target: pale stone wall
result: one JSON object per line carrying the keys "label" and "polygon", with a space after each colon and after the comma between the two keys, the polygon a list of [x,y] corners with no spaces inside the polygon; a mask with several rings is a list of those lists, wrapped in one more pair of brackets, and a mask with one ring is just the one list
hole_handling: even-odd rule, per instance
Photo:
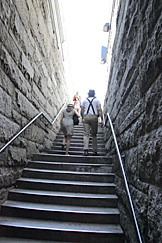
{"label": "pale stone wall", "polygon": [[112,7],[110,23],[110,28],[108,32],[108,36],[107,51],[106,61],[107,71],[107,76],[109,77],[111,65],[112,52],[114,40],[116,32],[116,24],[118,9],[120,1],[121,0],[113,0]]}
{"label": "pale stone wall", "polygon": [[[58,1],[45,1],[41,0],[37,1],[27,0],[1,0],[0,3],[0,91],[0,148],[4,145],[32,119],[39,113],[42,112],[52,121],[57,114],[64,102],[68,102],[69,99],[68,90],[65,80],[64,65],[65,59],[62,46],[63,37],[63,33]],[[5,198],[7,188],[11,186],[20,175],[22,169],[32,154],[36,152],[49,149],[59,130],[59,118],[54,127],[47,127],[39,120],[32,125],[0,155],[0,201]]]}
{"label": "pale stone wall", "polygon": [[[144,0],[134,1],[124,0],[120,2],[117,19],[116,32],[112,54],[112,60],[104,111],[105,113],[109,112],[114,125],[120,149],[122,155],[125,155],[124,161],[124,165],[129,183],[132,197],[141,232],[145,242],[162,242],[162,44],[162,2],[157,0],[143,1]],[[128,238],[128,242],[136,242],[132,231],[131,220],[127,217],[129,209],[128,208],[127,198],[123,188],[123,183],[120,168],[117,164],[117,159],[111,134],[110,129],[106,129],[105,141],[108,154],[113,156],[116,160],[115,168],[117,175],[116,179],[117,185],[117,192],[120,200],[121,218],[122,225]]]}

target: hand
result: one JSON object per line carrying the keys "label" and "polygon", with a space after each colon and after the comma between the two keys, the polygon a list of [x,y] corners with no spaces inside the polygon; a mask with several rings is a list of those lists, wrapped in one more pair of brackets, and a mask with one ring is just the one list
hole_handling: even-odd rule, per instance
{"label": "hand", "polygon": [[101,121],[100,126],[103,127],[104,123],[103,125],[103,121]]}

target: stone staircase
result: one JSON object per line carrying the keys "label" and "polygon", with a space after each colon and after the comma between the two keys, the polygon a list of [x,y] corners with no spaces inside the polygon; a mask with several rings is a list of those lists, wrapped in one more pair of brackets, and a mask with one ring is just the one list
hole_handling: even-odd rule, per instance
{"label": "stone staircase", "polygon": [[4,202],[1,208],[0,225],[0,242],[92,242],[120,243],[124,242],[124,235],[119,223],[119,212],[117,207],[118,199],[115,193],[114,175],[112,172],[112,164],[110,158],[105,157],[103,137],[103,130],[99,127],[98,140],[98,151],[100,155],[96,157],[91,156],[92,150],[91,138],[90,141],[90,155],[87,157],[82,156],[83,152],[83,129],[82,124],[75,127],[74,135],[71,141],[69,156],[64,155],[65,151],[61,149],[63,134],[59,134],[54,142],[53,146],[48,154],[34,154],[33,160],[28,162],[28,167],[24,169],[22,176],[16,183],[16,187],[10,190],[8,196],[8,200]]}

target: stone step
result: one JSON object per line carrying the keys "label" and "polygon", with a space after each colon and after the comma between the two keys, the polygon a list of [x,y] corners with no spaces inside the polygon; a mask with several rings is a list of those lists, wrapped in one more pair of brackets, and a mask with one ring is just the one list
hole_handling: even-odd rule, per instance
{"label": "stone step", "polygon": [[[77,130],[82,130],[83,131],[84,130],[83,125],[83,123],[79,123],[79,125],[74,125],[74,130],[79,131]],[[104,127],[101,127],[99,124],[98,126],[98,133],[104,133]]]}
{"label": "stone step", "polygon": [[0,234],[2,236],[6,235],[19,238],[19,237],[26,238],[41,240],[45,240],[62,241],[71,242],[102,242],[113,243],[120,242],[120,243],[124,242],[123,232],[120,226],[115,224],[97,224],[65,222],[52,221],[48,220],[25,219],[13,217],[2,217],[1,215],[0,220],[1,231]]}
{"label": "stone step", "polygon": [[33,168],[42,169],[59,170],[73,171],[88,172],[105,173],[103,172],[107,173],[112,172],[112,164],[100,163],[95,164],[91,163],[84,163],[68,162],[64,162],[46,161],[29,161],[28,166],[28,167]]}
{"label": "stone step", "polygon": [[[71,141],[70,146],[70,148],[79,147],[83,148],[84,147],[83,142],[78,142],[80,141],[75,142]],[[62,140],[56,141],[56,139],[51,147],[51,149],[55,146],[62,147]],[[97,148],[98,146],[98,150],[102,150],[101,149],[105,150],[105,144],[103,143],[98,143]],[[92,150],[92,143],[89,144],[89,149]]]}
{"label": "stone step", "polygon": [[67,205],[76,206],[99,207],[105,207],[116,208],[118,203],[118,197],[114,194],[95,194],[75,192],[70,192],[46,191],[26,189],[15,188],[15,189],[10,190],[8,197],[9,200],[19,201],[28,202],[42,203],[49,204]]}
{"label": "stone step", "polygon": [[[52,243],[50,242],[52,241],[48,241],[30,239],[29,238],[27,239],[19,238],[13,237],[15,238],[11,237],[12,238],[8,237],[0,237],[0,242],[3,243]],[[57,243],[59,242],[53,241],[52,242],[53,243]],[[63,242],[61,243],[65,243],[67,242]]]}
{"label": "stone step", "polygon": [[66,180],[81,181],[100,182],[114,182],[114,174],[112,173],[104,173],[86,172],[72,171],[54,170],[41,169],[25,168],[23,172],[22,177],[31,178],[50,179],[56,178],[54,179],[57,180]]}
{"label": "stone step", "polygon": [[[74,141],[79,140],[83,142],[83,134],[78,135],[80,134],[74,135],[76,134],[74,134],[71,139],[71,141]],[[97,139],[98,142],[103,142],[104,144],[104,140],[103,136],[99,136],[98,134]],[[58,136],[57,134],[56,141],[60,139],[63,139],[64,135],[63,137],[63,134],[59,134]],[[89,141],[91,142],[92,141],[92,137],[90,135]]]}
{"label": "stone step", "polygon": [[17,180],[16,184],[19,188],[40,190],[57,191],[77,192],[88,193],[95,193],[106,194],[106,193],[110,194],[114,194],[115,192],[115,184],[113,183],[90,182],[76,181],[53,180],[42,179],[28,178],[27,178],[21,178]]}
{"label": "stone step", "polygon": [[[84,135],[84,131],[82,130],[75,130],[74,128],[73,136],[83,136]],[[95,135],[98,137],[104,138],[104,132],[99,132]],[[63,137],[64,136],[63,132],[61,132],[57,134],[57,137],[62,136]],[[89,132],[89,137],[92,138],[92,134],[90,133]]]}
{"label": "stone step", "polygon": [[[83,149],[78,148],[77,151],[75,148],[74,151],[71,147],[69,150],[69,155],[73,155],[84,156],[83,153],[84,152]],[[65,154],[65,150],[60,149],[58,150],[53,150],[47,151],[52,154],[57,154],[64,155]],[[98,150],[98,156],[105,156],[106,155],[105,152],[100,151],[100,153]],[[94,156],[92,154],[93,152],[91,151],[93,150],[89,151],[89,155],[87,156]]]}
{"label": "stone step", "polygon": [[69,222],[86,223],[109,224],[119,224],[119,213],[118,209],[112,208],[91,207],[75,206],[64,205],[60,205],[54,204],[56,205],[49,204],[33,203],[17,201],[6,201],[2,206],[1,212],[3,216],[16,217],[27,218],[36,219],[51,220]]}
{"label": "stone step", "polygon": [[66,162],[75,163],[75,162],[79,164],[80,163],[84,163],[101,164],[108,164],[106,165],[112,164],[112,159],[108,157],[104,156],[82,156],[78,155],[72,156],[74,155],[68,156],[56,154],[38,153],[33,155],[33,161],[40,161],[57,162]]}
{"label": "stone step", "polygon": [[[72,137],[70,145],[75,144],[78,146],[80,146],[81,143],[82,147],[84,146],[83,142],[83,138],[80,138],[74,139]],[[100,140],[97,141],[97,146],[98,148],[103,147],[105,147],[105,144],[103,140],[98,141]],[[53,144],[60,143],[58,144],[62,144],[63,140],[63,138],[57,138],[54,142]],[[89,140],[89,147],[93,148],[92,147],[92,140]]]}
{"label": "stone step", "polygon": [[[70,151],[81,151],[83,155],[84,148],[82,144],[78,144],[78,147],[77,144],[73,145],[75,144],[70,144],[69,152]],[[57,152],[57,150],[61,150],[65,151],[66,146],[66,144],[62,150],[62,144],[60,144],[58,145],[52,146],[50,151],[54,151],[53,152],[56,150]],[[105,156],[105,149],[104,147],[100,147],[100,149],[99,147],[97,151],[98,153],[100,152],[104,153]],[[91,155],[93,150],[92,147],[93,146],[89,147],[89,154]]]}

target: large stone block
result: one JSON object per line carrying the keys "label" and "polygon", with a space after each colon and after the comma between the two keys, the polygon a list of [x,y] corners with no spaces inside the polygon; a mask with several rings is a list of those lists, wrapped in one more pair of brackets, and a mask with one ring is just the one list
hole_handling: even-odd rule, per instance
{"label": "large stone block", "polygon": [[17,92],[16,96],[17,104],[19,108],[19,112],[23,115],[26,116],[26,117],[31,119],[38,114],[38,111],[37,110],[31,103],[21,92]]}
{"label": "large stone block", "polygon": [[152,132],[151,134],[141,138],[141,140],[138,146],[138,161],[140,173],[140,179],[145,182],[150,183],[154,185],[161,185],[162,183],[162,165],[161,167],[162,161],[161,159],[162,157],[161,143],[162,139],[162,130],[160,127],[156,132]]}
{"label": "large stone block", "polygon": [[6,141],[4,142],[8,142],[8,140],[12,138],[20,129],[20,126],[16,123],[11,120],[0,114],[0,136],[3,142]]}
{"label": "large stone block", "polygon": [[162,240],[162,226],[161,222],[162,216],[162,192],[161,187],[159,188],[151,185],[149,189],[148,198],[148,213],[147,211],[148,219],[148,232],[149,238],[148,242],[161,242]]}
{"label": "large stone block", "polygon": [[0,105],[1,103],[0,107],[0,111],[1,113],[6,115],[7,117],[11,118],[12,110],[12,101],[11,96],[9,96],[0,86]]}
{"label": "large stone block", "polygon": [[21,148],[12,146],[10,146],[9,151],[9,157],[7,163],[7,165],[11,165],[9,166],[13,165],[13,166],[17,165],[21,166],[20,165],[22,166],[26,164],[26,150],[25,148]]}

